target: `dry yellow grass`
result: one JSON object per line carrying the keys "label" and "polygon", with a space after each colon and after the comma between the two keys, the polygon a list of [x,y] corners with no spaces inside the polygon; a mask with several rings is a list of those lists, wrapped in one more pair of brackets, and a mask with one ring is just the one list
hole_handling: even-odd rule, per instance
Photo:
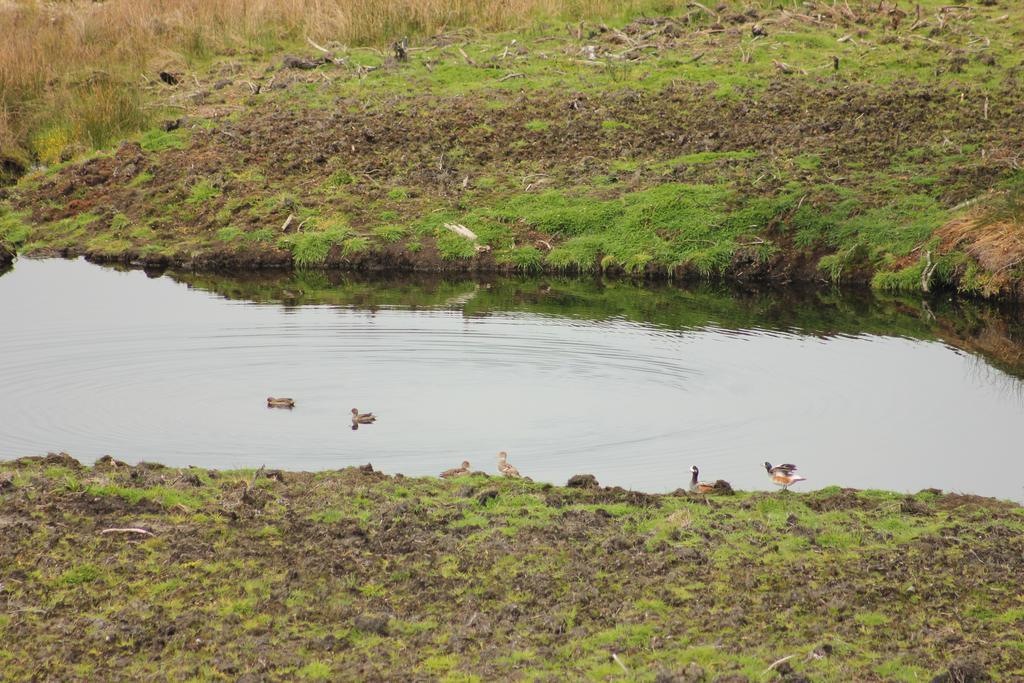
{"label": "dry yellow grass", "polygon": [[231,47],[272,51],[307,37],[356,45],[382,43],[404,36],[426,35],[467,25],[483,30],[512,29],[541,19],[610,16],[648,8],[669,12],[679,1],[662,0],[660,7],[648,0],[289,0],[177,0],[85,2],[39,2],[35,0],[0,0],[0,152],[0,183],[5,160],[9,170],[34,158],[50,162],[74,144],[98,147],[144,125],[148,117],[138,90],[147,72],[166,63],[196,64]]}

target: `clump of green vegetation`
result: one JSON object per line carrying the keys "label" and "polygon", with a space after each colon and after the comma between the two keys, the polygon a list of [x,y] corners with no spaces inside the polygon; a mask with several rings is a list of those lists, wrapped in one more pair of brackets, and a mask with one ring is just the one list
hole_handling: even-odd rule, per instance
{"label": "clump of green vegetation", "polygon": [[62,574],[60,578],[60,583],[67,586],[73,586],[88,583],[94,581],[100,577],[101,573],[97,566],[90,564],[84,564],[69,569]]}
{"label": "clump of green vegetation", "polygon": [[275,232],[269,228],[262,228],[242,234],[242,239],[251,243],[269,243],[273,241],[275,237]]}
{"label": "clump of green vegetation", "polygon": [[147,171],[143,171],[127,182],[129,187],[139,187],[152,180],[156,177],[154,174]]}
{"label": "clump of green vegetation", "polygon": [[194,205],[204,204],[211,199],[220,196],[221,190],[208,179],[201,179],[191,186],[186,203]]}
{"label": "clump of green vegetation", "polygon": [[140,137],[139,142],[142,149],[148,152],[158,152],[175,149],[183,149],[187,147],[188,141],[188,135],[184,130],[166,131],[159,129],[155,129],[144,132]]}
{"label": "clump of green vegetation", "polygon": [[438,230],[436,241],[438,251],[443,259],[449,260],[464,259],[472,258],[476,253],[476,246],[474,242],[466,238],[443,229]]}
{"label": "clump of green vegetation", "polygon": [[511,264],[515,266],[516,270],[527,273],[537,273],[543,270],[545,261],[544,256],[538,248],[531,246],[527,246],[510,250],[504,253],[498,255],[498,262]]}
{"label": "clump of green vegetation", "polygon": [[334,186],[343,186],[352,184],[354,180],[353,176],[345,169],[339,169],[331,174],[328,179],[329,183]]}
{"label": "clump of green vegetation", "polygon": [[242,238],[246,235],[241,229],[235,226],[227,226],[217,231],[217,239],[223,242],[232,242]]}
{"label": "clump of green vegetation", "polygon": [[306,267],[322,265],[333,247],[344,245],[350,234],[346,228],[338,226],[332,226],[322,231],[306,231],[283,238],[282,244],[291,250],[295,266]]}
{"label": "clump of green vegetation", "polygon": [[342,244],[342,255],[346,257],[357,255],[370,249],[370,242],[368,238],[364,236],[355,236],[344,240]]}
{"label": "clump of green vegetation", "polygon": [[601,125],[602,129],[609,131],[614,131],[618,130],[633,127],[629,124],[624,122],[613,120],[602,120]]}
{"label": "clump of green vegetation", "polygon": [[394,225],[384,225],[378,227],[373,230],[373,234],[384,242],[396,242],[407,236],[407,231],[405,227]]}
{"label": "clump of green vegetation", "polygon": [[25,221],[28,213],[15,211],[4,203],[0,203],[0,244],[6,244],[15,249],[24,244],[28,239],[31,233],[31,229]]}

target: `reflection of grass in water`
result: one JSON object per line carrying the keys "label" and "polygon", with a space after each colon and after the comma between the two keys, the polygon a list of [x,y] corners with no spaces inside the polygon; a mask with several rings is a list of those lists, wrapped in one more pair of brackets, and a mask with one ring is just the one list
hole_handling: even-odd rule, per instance
{"label": "reflection of grass in water", "polygon": [[[358,307],[461,308],[466,315],[483,315],[493,312],[523,312],[587,320],[621,319],[676,330],[703,328],[712,325],[728,329],[763,329],[817,336],[872,334],[941,341],[978,355],[1009,375],[1024,376],[1024,325],[991,304],[978,301],[938,301],[923,309],[919,299],[857,291],[779,289],[757,294],[739,293],[722,286],[707,284],[684,288],[669,285],[645,286],[630,281],[571,278],[505,278],[486,283],[438,277],[412,277],[384,279],[330,271],[298,271],[288,275],[246,275],[234,278],[226,275],[174,274],[174,278],[230,298],[256,301],[338,305]],[[1016,380],[1007,380],[1019,391]]]}

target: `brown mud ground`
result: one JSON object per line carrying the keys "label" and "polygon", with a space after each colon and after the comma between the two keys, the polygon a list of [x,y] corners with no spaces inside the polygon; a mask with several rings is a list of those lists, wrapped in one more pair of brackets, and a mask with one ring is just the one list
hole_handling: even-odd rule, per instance
{"label": "brown mud ground", "polygon": [[898,680],[1021,680],[1024,675],[1024,613],[1019,586],[1024,570],[1024,513],[1017,504],[927,490],[913,496],[833,488],[806,494],[739,493],[733,496],[650,495],[618,489],[568,488],[477,475],[451,481],[388,476],[365,468],[316,473],[206,471],[104,460],[89,468],[62,454],[0,463],[0,676],[6,680],[435,680],[883,681]]}

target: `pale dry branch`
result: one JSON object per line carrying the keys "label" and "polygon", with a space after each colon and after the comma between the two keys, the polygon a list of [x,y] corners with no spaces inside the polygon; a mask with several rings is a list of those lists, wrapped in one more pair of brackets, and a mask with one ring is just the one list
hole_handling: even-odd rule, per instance
{"label": "pale dry branch", "polygon": [[146,529],[138,528],[107,528],[99,532],[103,535],[114,533],[127,534],[139,534],[149,536],[154,536],[154,534]]}

